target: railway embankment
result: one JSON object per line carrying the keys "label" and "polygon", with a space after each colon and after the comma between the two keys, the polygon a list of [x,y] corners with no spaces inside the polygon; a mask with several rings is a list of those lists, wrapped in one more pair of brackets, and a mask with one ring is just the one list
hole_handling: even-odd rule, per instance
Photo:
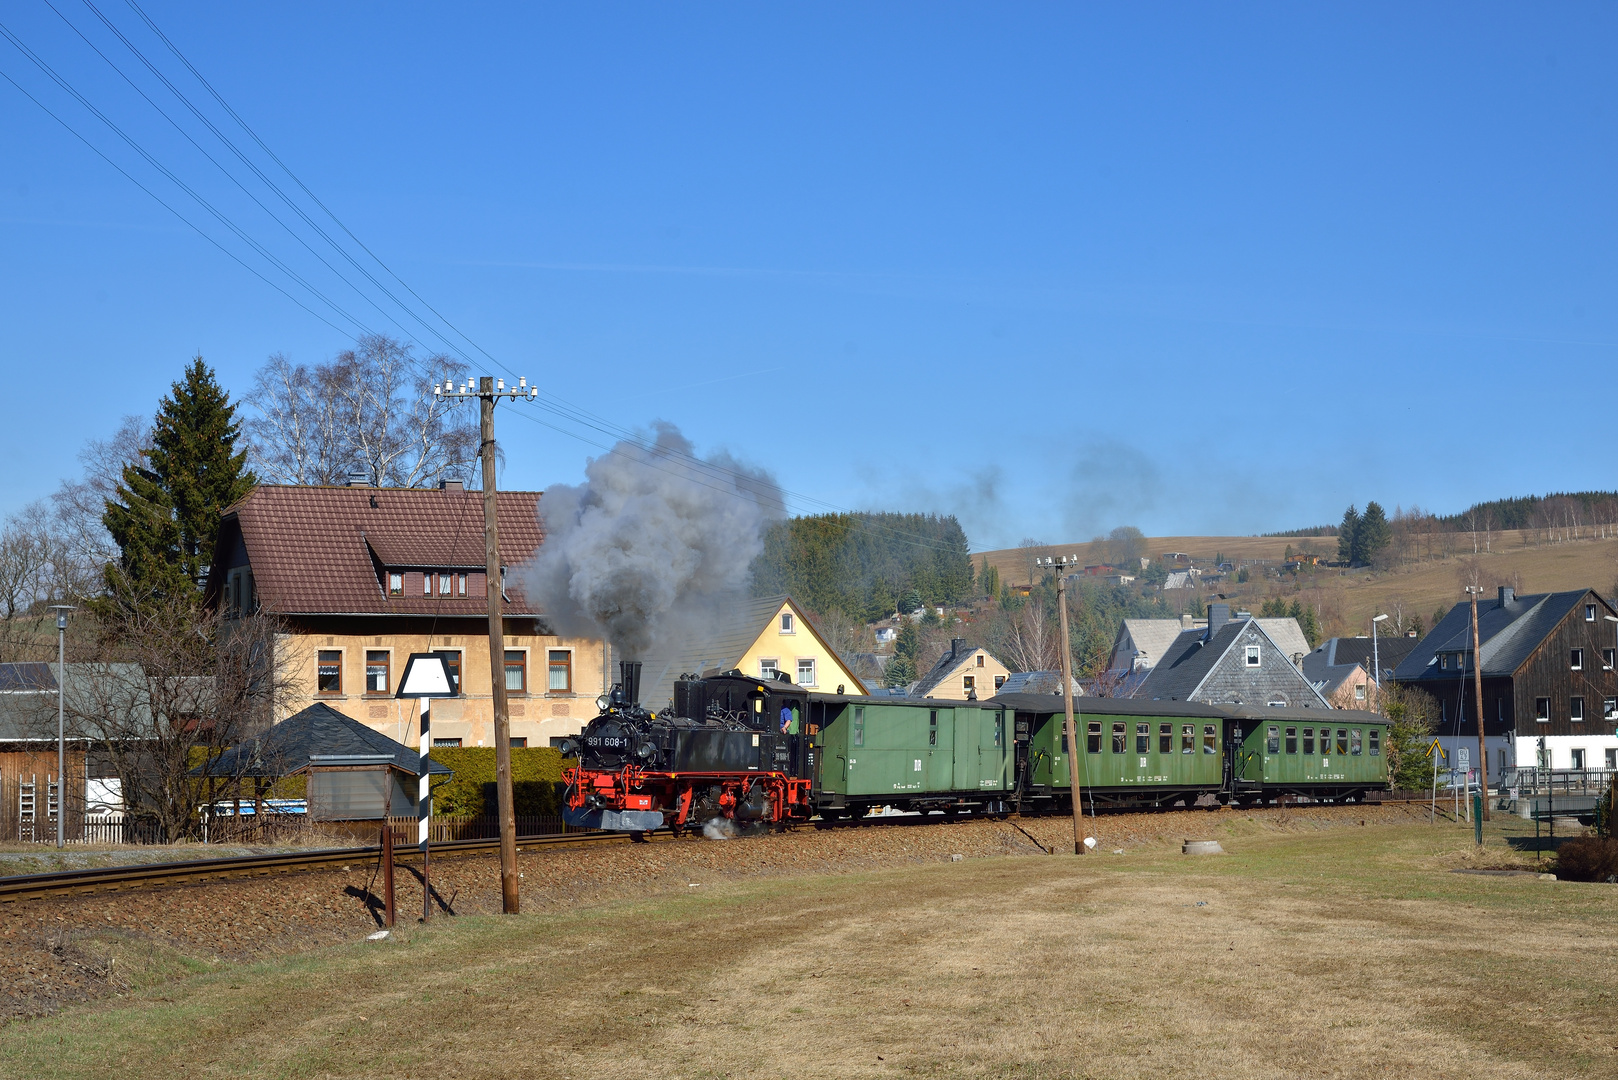
{"label": "railway embankment", "polygon": [[[193,973],[357,940],[379,929],[381,878],[375,857],[307,869],[29,900],[0,905],[0,1018],[50,1013],[65,1004],[146,990]],[[869,824],[729,840],[689,839],[528,849],[519,856],[526,916],[621,900],[658,897],[736,880],[854,873],[961,859],[1043,855],[1042,849],[1071,850],[1072,822],[1065,816],[1008,821],[974,820],[932,824]],[[1178,848],[1184,839],[1215,839],[1239,855],[1243,839],[1283,833],[1329,832],[1426,821],[1425,807],[1363,805],[1104,815],[1087,823],[1099,843],[1092,858],[1113,859],[1146,849]],[[437,918],[497,913],[500,907],[496,856],[490,851],[435,856],[431,868]],[[403,858],[396,874],[399,917],[412,921],[422,904],[418,859]]]}

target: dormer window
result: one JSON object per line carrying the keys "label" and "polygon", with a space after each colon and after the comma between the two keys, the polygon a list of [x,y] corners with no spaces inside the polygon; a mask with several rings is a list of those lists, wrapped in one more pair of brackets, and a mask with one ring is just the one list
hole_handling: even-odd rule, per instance
{"label": "dormer window", "polygon": [[402,597],[404,593],[404,576],[402,572],[388,572],[388,592],[389,596],[398,597]]}
{"label": "dormer window", "polygon": [[438,577],[438,592],[440,596],[448,596],[451,594],[453,574],[440,574]]}
{"label": "dormer window", "polygon": [[456,574],[457,582],[456,587],[458,596],[463,597],[467,596],[467,581],[468,575],[465,573]]}

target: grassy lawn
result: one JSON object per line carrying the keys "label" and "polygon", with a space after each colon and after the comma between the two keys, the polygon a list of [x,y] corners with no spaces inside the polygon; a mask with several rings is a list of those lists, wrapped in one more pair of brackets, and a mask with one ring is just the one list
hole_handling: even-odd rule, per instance
{"label": "grassy lawn", "polygon": [[679,896],[597,905],[545,916],[463,918],[270,964],[219,969],[176,979],[122,999],[0,1029],[0,1075],[21,1077],[338,1076],[800,1077],[927,1076],[1082,1077],[1612,1077],[1618,1069],[1615,887],[1449,873],[1469,860],[1465,836],[1453,828],[1389,826],[1228,838],[1226,857],[1188,858],[1162,843],[1123,856],[993,857],[844,876],[702,881]]}

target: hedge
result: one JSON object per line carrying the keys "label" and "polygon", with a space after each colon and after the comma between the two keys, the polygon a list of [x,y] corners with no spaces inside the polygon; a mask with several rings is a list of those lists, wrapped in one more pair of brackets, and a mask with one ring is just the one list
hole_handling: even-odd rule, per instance
{"label": "hedge", "polygon": [[[494,747],[434,747],[430,758],[453,770],[453,778],[434,782],[433,809],[435,814],[447,816],[492,816],[497,814],[496,771]],[[511,749],[514,814],[521,816],[559,816],[563,805],[561,776],[565,761],[559,750],[547,747]]]}

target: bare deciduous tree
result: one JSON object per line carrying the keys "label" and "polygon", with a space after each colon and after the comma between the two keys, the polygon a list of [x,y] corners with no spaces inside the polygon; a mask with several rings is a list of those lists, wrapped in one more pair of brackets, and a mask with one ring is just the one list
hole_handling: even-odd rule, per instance
{"label": "bare deciduous tree", "polygon": [[264,479],[287,484],[327,484],[344,482],[350,472],[364,473],[373,485],[395,487],[428,486],[456,474],[476,484],[479,478],[472,467],[478,443],[476,411],[435,397],[431,388],[444,380],[466,380],[465,368],[443,355],[417,358],[409,347],[387,335],[368,335],[327,363],[308,368],[277,354],[258,373],[253,391],[245,398],[260,414],[248,424],[253,468]]}
{"label": "bare deciduous tree", "polygon": [[170,840],[197,835],[202,806],[240,794],[240,776],[193,775],[198,766],[214,761],[229,747],[267,728],[282,704],[288,683],[275,645],[279,624],[264,612],[233,615],[200,608],[186,598],[170,598],[138,603],[115,599],[102,624],[103,636],[88,656],[70,667],[66,699],[77,730],[106,754],[122,783],[125,804],[133,815],[154,819]]}
{"label": "bare deciduous tree", "polygon": [[35,502],[7,520],[0,528],[0,606],[7,620],[29,612],[36,604],[50,596],[50,566],[53,540],[50,529],[50,516],[43,503]]}
{"label": "bare deciduous tree", "polygon": [[1035,596],[997,623],[991,632],[990,651],[1011,669],[1018,672],[1055,670],[1059,668],[1061,653],[1059,628],[1054,617],[1047,613],[1039,597]]}

